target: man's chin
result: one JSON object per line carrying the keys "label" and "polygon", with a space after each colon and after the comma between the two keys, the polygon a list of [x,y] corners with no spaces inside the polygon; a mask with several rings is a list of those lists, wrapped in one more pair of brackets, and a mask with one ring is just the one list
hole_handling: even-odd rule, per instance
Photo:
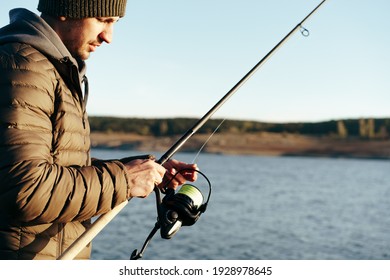
{"label": "man's chin", "polygon": [[84,53],[80,53],[75,56],[76,59],[83,61],[87,60],[89,58],[91,54],[90,52],[82,52]]}
{"label": "man's chin", "polygon": [[80,59],[84,61],[87,60],[90,56],[90,54],[87,55],[82,58]]}

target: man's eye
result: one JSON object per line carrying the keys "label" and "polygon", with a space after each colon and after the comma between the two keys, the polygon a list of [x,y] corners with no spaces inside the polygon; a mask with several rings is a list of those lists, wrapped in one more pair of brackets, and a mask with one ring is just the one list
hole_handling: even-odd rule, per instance
{"label": "man's eye", "polygon": [[111,24],[115,23],[119,21],[119,19],[115,20],[117,19],[107,18],[96,18],[99,22],[107,24]]}

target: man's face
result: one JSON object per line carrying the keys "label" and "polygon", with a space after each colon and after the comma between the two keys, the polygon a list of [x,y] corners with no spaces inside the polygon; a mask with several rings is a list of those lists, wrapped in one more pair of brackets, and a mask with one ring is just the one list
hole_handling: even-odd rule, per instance
{"label": "man's face", "polygon": [[110,43],[112,42],[114,24],[119,20],[119,17],[99,17],[97,18],[74,19],[62,18],[62,27],[58,34],[69,51],[74,57],[83,60],[85,60],[89,58],[91,52],[94,52],[103,42]]}

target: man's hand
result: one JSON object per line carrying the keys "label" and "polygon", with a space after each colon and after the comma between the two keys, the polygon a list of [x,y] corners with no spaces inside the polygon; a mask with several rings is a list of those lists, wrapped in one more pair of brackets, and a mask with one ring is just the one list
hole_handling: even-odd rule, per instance
{"label": "man's hand", "polygon": [[126,169],[127,167],[127,172],[131,187],[129,188],[128,198],[135,197],[140,197],[144,198],[148,196],[153,190],[155,186],[159,185],[163,180],[164,174],[166,173],[166,169],[161,165],[150,159],[137,159],[129,162],[125,164]]}
{"label": "man's hand", "polygon": [[[194,182],[197,178],[197,172],[198,168],[196,164],[189,164],[172,159],[161,165],[150,159],[137,159],[127,162],[125,165],[130,183],[130,186],[128,194],[128,198],[137,197],[145,198],[153,191],[156,186],[160,188],[166,187],[175,189],[187,181]],[[177,172],[184,170],[186,170],[179,173]]]}
{"label": "man's hand", "polygon": [[[196,164],[189,164],[175,160],[176,159],[171,159],[162,165],[166,168],[166,172],[162,183],[157,187],[166,187],[175,189],[179,186],[183,184],[187,181],[194,182],[197,178],[197,172],[198,168]],[[181,171],[186,170],[184,171],[177,174],[177,172]]]}

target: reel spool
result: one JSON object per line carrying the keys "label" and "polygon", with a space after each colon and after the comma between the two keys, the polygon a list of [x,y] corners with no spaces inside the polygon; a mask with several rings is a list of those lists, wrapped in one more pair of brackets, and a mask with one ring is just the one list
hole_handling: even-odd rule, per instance
{"label": "reel spool", "polygon": [[199,189],[193,185],[189,184],[184,184],[176,194],[172,189],[167,193],[162,202],[159,218],[160,223],[162,223],[160,232],[162,238],[169,239],[173,237],[182,226],[191,226],[198,220],[200,216],[206,209],[207,204],[202,204],[204,199],[203,195]]}
{"label": "reel spool", "polygon": [[[156,232],[160,229],[160,234],[163,239],[171,239],[179,230],[183,226],[192,226],[199,218],[201,214],[205,212],[210,198],[212,188],[209,179],[200,171],[191,169],[190,171],[194,171],[202,175],[207,181],[209,189],[207,199],[204,203],[204,196],[200,190],[195,186],[191,184],[185,184],[176,192],[172,189],[167,189],[165,186],[161,191],[159,188],[155,188],[157,212],[158,216],[157,221],[154,227],[147,238],[140,252],[138,250],[134,250],[130,259],[134,260],[142,258],[144,251]],[[172,180],[179,174],[185,171],[189,171],[189,168],[176,173]],[[161,200],[161,193],[165,193],[165,196]]]}

